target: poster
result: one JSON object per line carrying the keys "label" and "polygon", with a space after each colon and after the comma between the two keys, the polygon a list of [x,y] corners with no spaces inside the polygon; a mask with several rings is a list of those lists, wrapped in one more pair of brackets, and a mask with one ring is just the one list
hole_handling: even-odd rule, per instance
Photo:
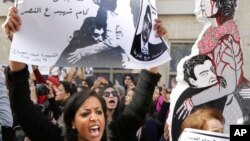
{"label": "poster", "polygon": [[182,133],[179,139],[179,141],[229,141],[230,139],[229,134],[225,134],[221,133],[212,132],[201,130],[196,129],[186,128]]}
{"label": "poster", "polygon": [[[154,0],[141,0],[137,1],[131,0],[59,0],[18,0],[17,7],[22,20],[22,24],[19,32],[15,33],[10,54],[10,60],[20,61],[30,64],[46,66],[73,66],[96,67],[131,68],[137,69],[153,67],[165,63],[171,59],[167,52],[168,46],[162,38],[155,38],[155,32],[152,27],[157,16],[157,12]],[[140,47],[139,43],[134,44],[135,40],[140,42],[144,41],[147,45],[149,52],[138,53],[134,53],[132,46]],[[146,7],[150,8],[149,12],[151,19],[149,24],[144,24]],[[142,31],[149,31],[144,33],[147,37],[143,39],[141,38],[135,39],[135,35],[142,33]]]}
{"label": "poster", "polygon": [[250,124],[250,100],[249,95],[250,87],[250,83],[244,75],[243,68],[244,63],[243,54],[241,47],[240,36],[240,32],[237,23],[234,19],[237,7],[237,0],[224,0],[223,2],[211,0],[196,0],[196,6],[195,13],[198,19],[204,26],[204,27],[192,48],[190,55],[181,59],[177,66],[177,85],[172,91],[171,96],[170,113],[167,121],[170,126],[171,134],[171,141],[177,141],[180,135],[180,128],[183,122],[189,114],[199,107],[208,106],[216,108],[221,111],[225,119],[224,128],[224,133],[229,133],[229,127],[233,124],[240,124],[238,125]]}

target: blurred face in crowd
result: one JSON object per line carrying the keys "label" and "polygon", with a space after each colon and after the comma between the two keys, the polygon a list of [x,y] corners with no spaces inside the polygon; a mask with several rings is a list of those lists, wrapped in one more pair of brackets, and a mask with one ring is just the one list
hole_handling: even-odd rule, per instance
{"label": "blurred face in crowd", "polygon": [[82,86],[83,86],[87,88],[89,88],[89,87],[86,81],[84,80],[81,82]]}
{"label": "blurred face in crowd", "polygon": [[223,132],[224,129],[222,124],[219,120],[215,118],[212,118],[206,121],[206,127],[207,125],[206,129],[207,131],[216,132],[223,133],[224,131]]}
{"label": "blurred face in crowd", "polygon": [[135,88],[135,84],[132,82],[131,81],[128,85],[128,88],[126,89],[130,90]]}
{"label": "blurred face in crowd", "polygon": [[170,97],[171,91],[166,88],[164,88],[163,90],[162,88],[161,94],[166,101],[169,101],[170,99]]}
{"label": "blurred face in crowd", "polygon": [[117,107],[118,101],[118,97],[117,93],[115,89],[111,87],[108,88],[107,87],[103,93],[103,96],[106,102],[107,109],[109,110],[113,110]]}
{"label": "blurred face in crowd", "polygon": [[159,100],[158,99],[160,95],[160,91],[158,87],[156,87],[153,95],[153,101]]}
{"label": "blurred face in crowd", "polygon": [[100,102],[96,97],[92,96],[90,96],[80,107],[77,111],[73,121],[72,124],[73,128],[77,130],[78,136],[78,140],[81,141],[100,141],[102,137],[104,130],[105,124],[105,120],[103,108]]}
{"label": "blurred face in crowd", "polygon": [[218,11],[218,9],[216,5],[216,0],[200,0],[200,5],[202,13],[203,16],[208,18],[214,16]]}
{"label": "blurred face in crowd", "polygon": [[133,81],[132,80],[130,76],[126,76],[124,80],[124,83],[127,87],[128,85],[129,84]]}
{"label": "blurred face in crowd", "polygon": [[56,91],[56,93],[55,100],[59,102],[63,102],[67,100],[70,95],[70,93],[68,93],[64,90],[66,89],[64,87],[61,83]]}
{"label": "blurred face in crowd", "polygon": [[134,94],[134,90],[128,90],[127,95],[125,97],[125,104],[126,106],[130,104],[132,100],[132,98]]}

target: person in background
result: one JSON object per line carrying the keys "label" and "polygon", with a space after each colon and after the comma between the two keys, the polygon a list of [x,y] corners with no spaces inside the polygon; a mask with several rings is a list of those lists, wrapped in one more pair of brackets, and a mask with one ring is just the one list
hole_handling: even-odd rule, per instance
{"label": "person in background", "polygon": [[[169,88],[166,88],[162,87],[162,91],[159,93],[161,93],[158,99],[156,106],[156,111],[159,112],[164,102],[164,101],[168,101],[170,98],[170,96],[171,92]],[[165,100],[166,99],[168,100]]]}
{"label": "person in background", "polygon": [[107,86],[109,82],[108,81],[105,77],[101,76],[99,76],[94,82],[94,84],[91,88],[91,90],[95,90],[97,94],[98,93],[99,93],[106,84]]}
{"label": "person in background", "polygon": [[133,81],[129,83],[127,87],[127,91],[135,88],[136,84],[136,81]]}
{"label": "person in background", "polygon": [[13,132],[12,128],[13,124],[13,120],[12,111],[10,105],[10,100],[8,94],[8,92],[5,81],[5,77],[2,66],[0,69],[0,140],[7,141],[12,141],[13,139]]}
{"label": "person in background", "polygon": [[186,128],[191,128],[215,132],[223,133],[224,128],[223,126],[225,122],[225,120],[223,116],[221,111],[215,108],[209,107],[200,107],[190,114],[183,122],[181,126],[181,132]]}
{"label": "person in background", "polygon": [[[101,101],[93,92],[81,94],[76,94],[71,97],[65,106],[63,120],[65,124],[64,128],[65,132],[65,136],[61,136],[62,132],[61,128],[53,124],[38,111],[35,109],[33,104],[30,99],[29,94],[30,94],[28,80],[29,74],[27,66],[23,63],[10,61],[10,66],[8,67],[6,72],[9,86],[11,86],[10,92],[13,96],[13,101],[14,109],[17,113],[18,120],[29,138],[36,141],[62,141],[64,137],[68,140],[72,141],[91,140],[95,140],[100,141],[103,136],[105,124],[105,109]],[[141,74],[141,78],[138,83],[136,89],[136,94],[134,98],[134,102],[131,103],[124,112],[111,122],[109,127],[112,132],[111,141],[132,141],[135,136],[136,132],[142,124],[143,121],[146,117],[147,109],[151,100],[155,85],[156,85],[160,78],[160,74],[156,74],[158,69],[154,68],[149,70],[142,70]],[[109,95],[111,91],[107,91]]]}
{"label": "person in background", "polygon": [[117,90],[120,102],[123,98],[124,100],[125,94],[126,96],[125,89],[122,85],[119,84],[118,80],[115,80],[115,83],[114,88]]}
{"label": "person in background", "polygon": [[[147,117],[145,121],[144,120],[144,124],[141,129],[140,141],[159,141],[163,133],[163,131],[164,121],[163,123],[157,118],[164,119],[165,119],[165,114],[162,114],[167,112],[165,111],[161,111],[160,115],[157,114],[159,114],[156,110],[156,105],[158,101],[160,94],[161,96],[162,87],[160,86],[156,86],[154,92],[153,96],[152,97],[152,101],[150,106],[149,107],[149,112],[147,113]],[[161,117],[162,116],[164,117]]]}
{"label": "person in background", "polygon": [[124,89],[125,87],[125,92],[127,92],[127,90],[129,86],[128,86],[130,83],[135,81],[135,80],[131,74],[125,74],[123,78],[123,82],[122,80],[123,84]]}
{"label": "person in background", "polygon": [[161,86],[157,86],[155,89],[154,93],[152,98],[154,103],[154,108],[156,112],[156,110],[157,104],[160,96],[161,96],[162,91],[162,87]]}
{"label": "person in background", "polygon": [[133,96],[135,92],[135,88],[133,88],[127,91],[127,95],[125,97],[125,104],[124,102],[125,106],[128,106],[131,102],[133,98]]}
{"label": "person in background", "polygon": [[[108,85],[104,85],[104,87],[100,90],[99,95],[103,97],[106,103],[106,116],[107,114],[106,121],[107,127],[109,126],[111,122],[117,118],[120,113],[119,112],[119,107],[118,109],[119,101],[118,92],[116,90],[113,86],[114,85],[112,85],[106,84]],[[111,139],[112,135],[112,134],[108,127],[106,130],[108,140],[109,139]]]}
{"label": "person in background", "polygon": [[170,89],[166,88],[163,88],[162,93],[163,100],[163,104],[160,106],[160,110],[157,115],[157,118],[160,123],[162,123],[163,127],[162,125],[162,130],[160,130],[164,132],[163,133],[159,141],[166,141],[167,138],[168,140],[168,134],[169,136],[168,130],[168,126],[169,125],[165,124],[167,119],[168,119],[169,112],[170,106],[170,96],[171,92]]}

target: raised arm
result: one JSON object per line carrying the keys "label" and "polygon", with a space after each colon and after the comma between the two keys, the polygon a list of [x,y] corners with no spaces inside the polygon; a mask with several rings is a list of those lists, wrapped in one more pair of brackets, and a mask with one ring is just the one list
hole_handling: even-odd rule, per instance
{"label": "raised arm", "polygon": [[4,74],[0,69],[0,129],[2,125],[3,126],[12,127],[13,123],[13,119],[12,112],[10,107],[10,103],[8,93],[8,91],[5,85],[5,81]]}
{"label": "raised arm", "polygon": [[7,68],[6,75],[9,88],[10,95],[13,97],[13,111],[15,112],[17,119],[24,131],[31,140],[38,140],[36,141],[45,140],[55,140],[55,141],[60,139],[61,131],[61,130],[47,119],[34,105],[30,98],[30,92],[28,80],[29,76],[29,74],[27,66],[23,63],[18,62],[10,61],[9,67]]}
{"label": "raised arm", "polygon": [[[29,77],[29,73],[27,65],[23,63],[14,61],[10,61],[9,65],[5,71],[10,95],[12,98],[13,112],[14,112],[19,123],[24,131],[31,140],[42,141],[47,140],[56,141],[61,140],[61,132],[60,128],[56,126],[47,119],[34,105],[30,98],[30,92],[28,79]],[[19,30],[21,24],[19,16],[17,15],[17,11],[15,7],[11,7],[9,10],[8,17],[2,26],[5,32],[8,36],[10,40],[12,39],[14,31],[15,32]]]}
{"label": "raised arm", "polygon": [[142,70],[141,72],[140,79],[139,79],[135,89],[135,93],[132,101],[128,106],[124,112],[115,120],[110,124],[110,127],[114,135],[118,135],[121,134],[124,136],[114,136],[114,140],[133,140],[129,137],[134,134],[134,137],[137,131],[142,125],[144,120],[145,120],[148,109],[149,106],[152,101],[152,97],[155,87],[161,76],[158,72],[157,74],[157,70],[155,67],[154,69],[146,70]]}

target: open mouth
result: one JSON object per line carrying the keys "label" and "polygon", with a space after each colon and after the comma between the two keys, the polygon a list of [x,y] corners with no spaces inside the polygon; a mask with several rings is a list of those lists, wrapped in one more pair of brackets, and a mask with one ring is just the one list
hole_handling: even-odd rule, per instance
{"label": "open mouth", "polygon": [[115,104],[115,101],[114,100],[110,100],[109,103],[111,104]]}
{"label": "open mouth", "polygon": [[95,126],[91,126],[89,129],[90,135],[93,137],[99,137],[100,135],[100,126],[96,125]]}

